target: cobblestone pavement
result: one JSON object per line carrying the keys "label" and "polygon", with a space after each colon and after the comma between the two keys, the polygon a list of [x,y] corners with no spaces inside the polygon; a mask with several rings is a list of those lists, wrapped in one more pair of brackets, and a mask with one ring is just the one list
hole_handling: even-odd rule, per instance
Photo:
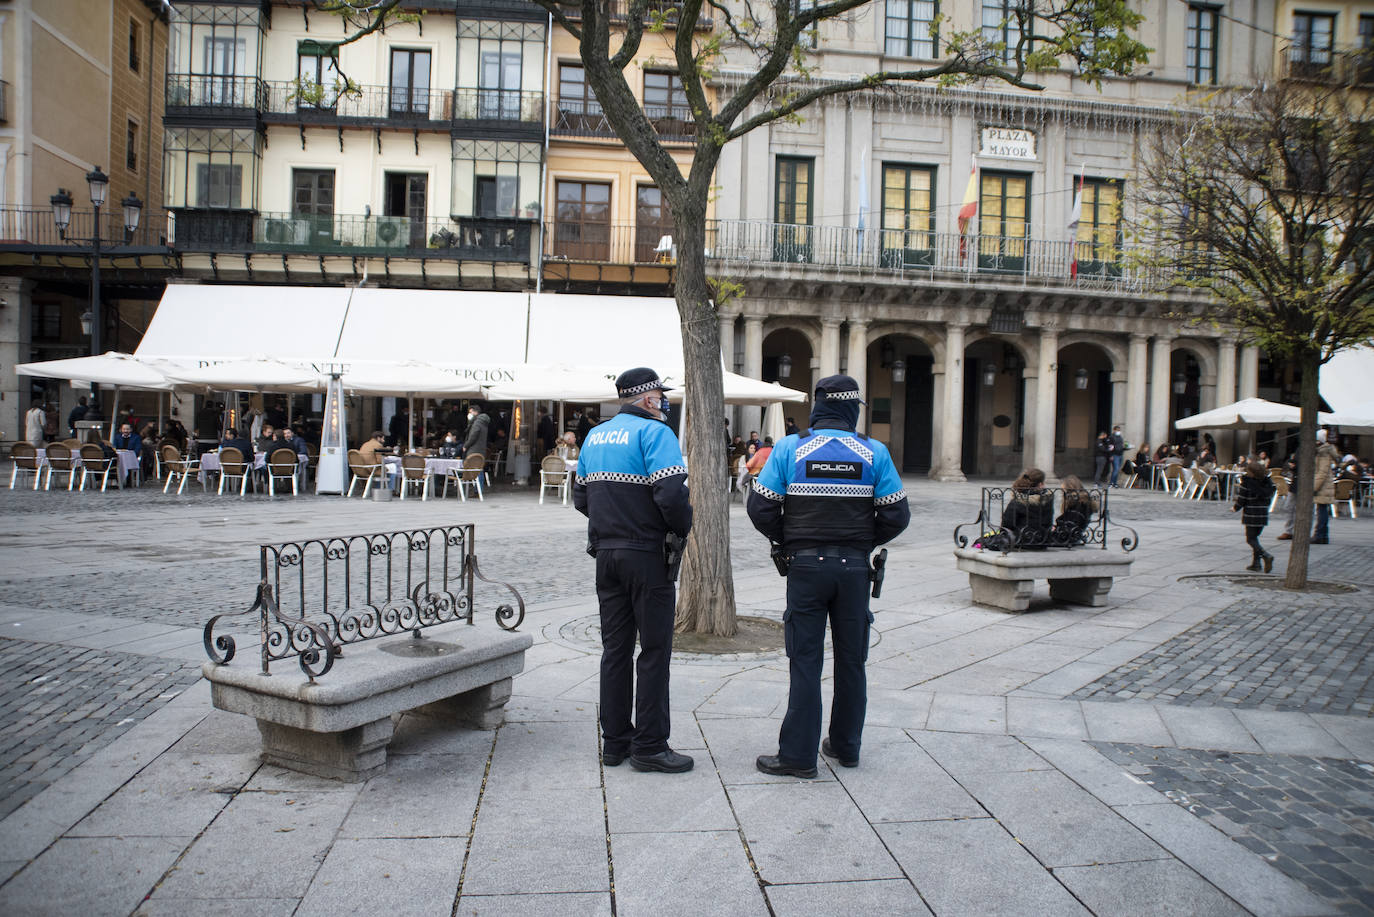
{"label": "cobblestone pavement", "polygon": [[1098,750],[1249,849],[1262,856],[1345,913],[1353,915],[1374,915],[1374,782],[1374,764],[1300,756],[1236,754],[1122,744],[1093,743]]}
{"label": "cobblestone pavement", "polygon": [[0,818],[74,768],[200,677],[199,668],[144,656],[25,641],[0,637],[0,760]]}
{"label": "cobblestone pavement", "polygon": [[[1294,594],[1272,589],[1248,589],[1249,597],[1230,603],[1204,621],[1074,693],[1074,698],[1158,700],[1183,705],[1216,705],[1325,713],[1351,713],[1367,716],[1374,712],[1374,624],[1374,606],[1368,591],[1339,596]],[[1366,569],[1374,564],[1374,548],[1349,549],[1354,564],[1361,555]],[[1227,597],[1199,589],[1199,601],[1225,601]],[[1328,575],[1319,566],[1312,577]]]}

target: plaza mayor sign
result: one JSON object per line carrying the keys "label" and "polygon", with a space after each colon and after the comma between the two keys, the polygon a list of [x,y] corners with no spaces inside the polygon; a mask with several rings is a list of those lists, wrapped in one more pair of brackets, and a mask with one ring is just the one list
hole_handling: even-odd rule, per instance
{"label": "plaza mayor sign", "polygon": [[1020,160],[1036,160],[1036,135],[1032,130],[1000,127],[982,127],[980,134],[980,156]]}

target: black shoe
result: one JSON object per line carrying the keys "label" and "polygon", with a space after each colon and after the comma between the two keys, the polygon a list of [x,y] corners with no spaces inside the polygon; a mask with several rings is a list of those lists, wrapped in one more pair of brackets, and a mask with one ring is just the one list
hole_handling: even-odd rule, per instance
{"label": "black shoe", "polygon": [[1268,573],[1272,572],[1273,563],[1274,559],[1272,555],[1266,555],[1262,558],[1263,562],[1263,572]]}
{"label": "black shoe", "polygon": [[1248,571],[1258,572],[1262,569],[1259,562],[1255,562],[1245,568]]}
{"label": "black shoe", "polygon": [[644,756],[638,755],[630,755],[631,767],[638,771],[649,772],[679,773],[690,771],[694,765],[694,758],[675,752],[670,748],[656,754]]}
{"label": "black shoe", "polygon": [[624,753],[617,753],[606,751],[602,751],[601,760],[603,765],[609,767],[615,767],[620,765],[628,756]]}
{"label": "black shoe", "polygon": [[814,765],[809,768],[791,765],[784,762],[777,756],[759,756],[756,760],[756,768],[764,773],[776,776],[789,776],[807,779],[811,779],[817,777],[817,769]]}
{"label": "black shoe", "polygon": [[822,742],[821,749],[822,753],[828,757],[836,759],[843,767],[850,768],[857,767],[859,763],[858,758],[846,759],[835,753],[831,744],[830,740],[827,736]]}
{"label": "black shoe", "polygon": [[1308,543],[1315,545],[1324,545],[1329,544],[1329,538],[1314,538]]}

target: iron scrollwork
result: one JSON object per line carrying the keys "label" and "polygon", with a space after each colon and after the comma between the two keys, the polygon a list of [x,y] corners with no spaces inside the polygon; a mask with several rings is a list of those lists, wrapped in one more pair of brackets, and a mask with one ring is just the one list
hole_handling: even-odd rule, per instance
{"label": "iron scrollwork", "polygon": [[475,529],[471,524],[399,532],[316,539],[260,546],[261,581],[251,609],[216,616],[205,626],[204,643],[208,657],[218,664],[227,664],[235,654],[234,638],[213,631],[220,618],[260,612],[262,671],[268,675],[271,662],[295,656],[311,680],[327,672],[349,643],[408,632],[419,638],[424,627],[459,621],[473,625],[473,592],[475,578],[505,587],[513,594],[517,608],[505,603],[496,608],[497,623],[505,630],[514,630],[524,621],[524,600],[512,585],[483,577],[473,552]]}
{"label": "iron scrollwork", "polygon": [[[1134,529],[1116,522],[1110,518],[1109,492],[1104,489],[1067,490],[1060,488],[1040,488],[1018,491],[1008,487],[983,487],[978,516],[975,520],[957,525],[953,536],[956,547],[995,550],[1003,552],[1088,546],[1106,549],[1110,540],[1109,528],[1113,526],[1126,532],[1121,538],[1122,550],[1129,553],[1138,546],[1139,536]],[[975,530],[972,536],[966,531],[969,527]]]}

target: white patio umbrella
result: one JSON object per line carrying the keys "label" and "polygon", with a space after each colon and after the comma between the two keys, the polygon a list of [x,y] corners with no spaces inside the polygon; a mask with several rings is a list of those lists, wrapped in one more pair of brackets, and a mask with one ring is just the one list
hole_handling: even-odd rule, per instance
{"label": "white patio umbrella", "polygon": [[173,387],[166,374],[175,368],[163,361],[141,359],[125,353],[109,352],[101,355],[19,364],[16,368],[16,374],[68,380],[74,382],[110,385],[122,388],[133,388],[153,390],[167,390]]}
{"label": "white patio umbrella", "polygon": [[[1297,426],[1300,422],[1300,409],[1295,406],[1272,402],[1258,398],[1249,398],[1175,421],[1174,427],[1185,430],[1231,430],[1242,429],[1279,430]],[[1319,413],[1319,423],[1326,424],[1331,423],[1332,414]]]}
{"label": "white patio umbrella", "polygon": [[191,386],[224,391],[323,392],[327,385],[328,377],[310,367],[265,357],[231,360],[210,365],[172,370],[167,373],[168,380],[179,386]]}
{"label": "white patio umbrella", "polygon": [[[409,418],[415,418],[413,399],[417,395],[447,397],[480,397],[483,393],[481,385],[454,372],[419,361],[407,361],[398,363],[377,362],[358,365],[342,375],[344,390],[360,394],[379,396],[398,396],[407,398],[409,405]],[[413,451],[413,420],[407,426],[407,450]]]}
{"label": "white patio umbrella", "polygon": [[494,384],[488,388],[488,397],[494,401],[547,400],[581,402],[604,402],[616,400],[615,371],[575,368],[562,365],[537,365],[526,364],[513,367],[514,380]]}
{"label": "white patio umbrella", "polygon": [[785,427],[783,407],[782,402],[775,402],[768,405],[765,410],[762,425],[761,435],[765,437],[771,437],[774,444],[778,443],[785,435]]}
{"label": "white patio umbrella", "polygon": [[1374,434],[1374,401],[1351,405],[1347,409],[1334,411],[1328,415],[1324,414],[1319,416],[1330,418],[1322,422],[1337,427],[1343,433],[1357,435],[1367,435]]}

